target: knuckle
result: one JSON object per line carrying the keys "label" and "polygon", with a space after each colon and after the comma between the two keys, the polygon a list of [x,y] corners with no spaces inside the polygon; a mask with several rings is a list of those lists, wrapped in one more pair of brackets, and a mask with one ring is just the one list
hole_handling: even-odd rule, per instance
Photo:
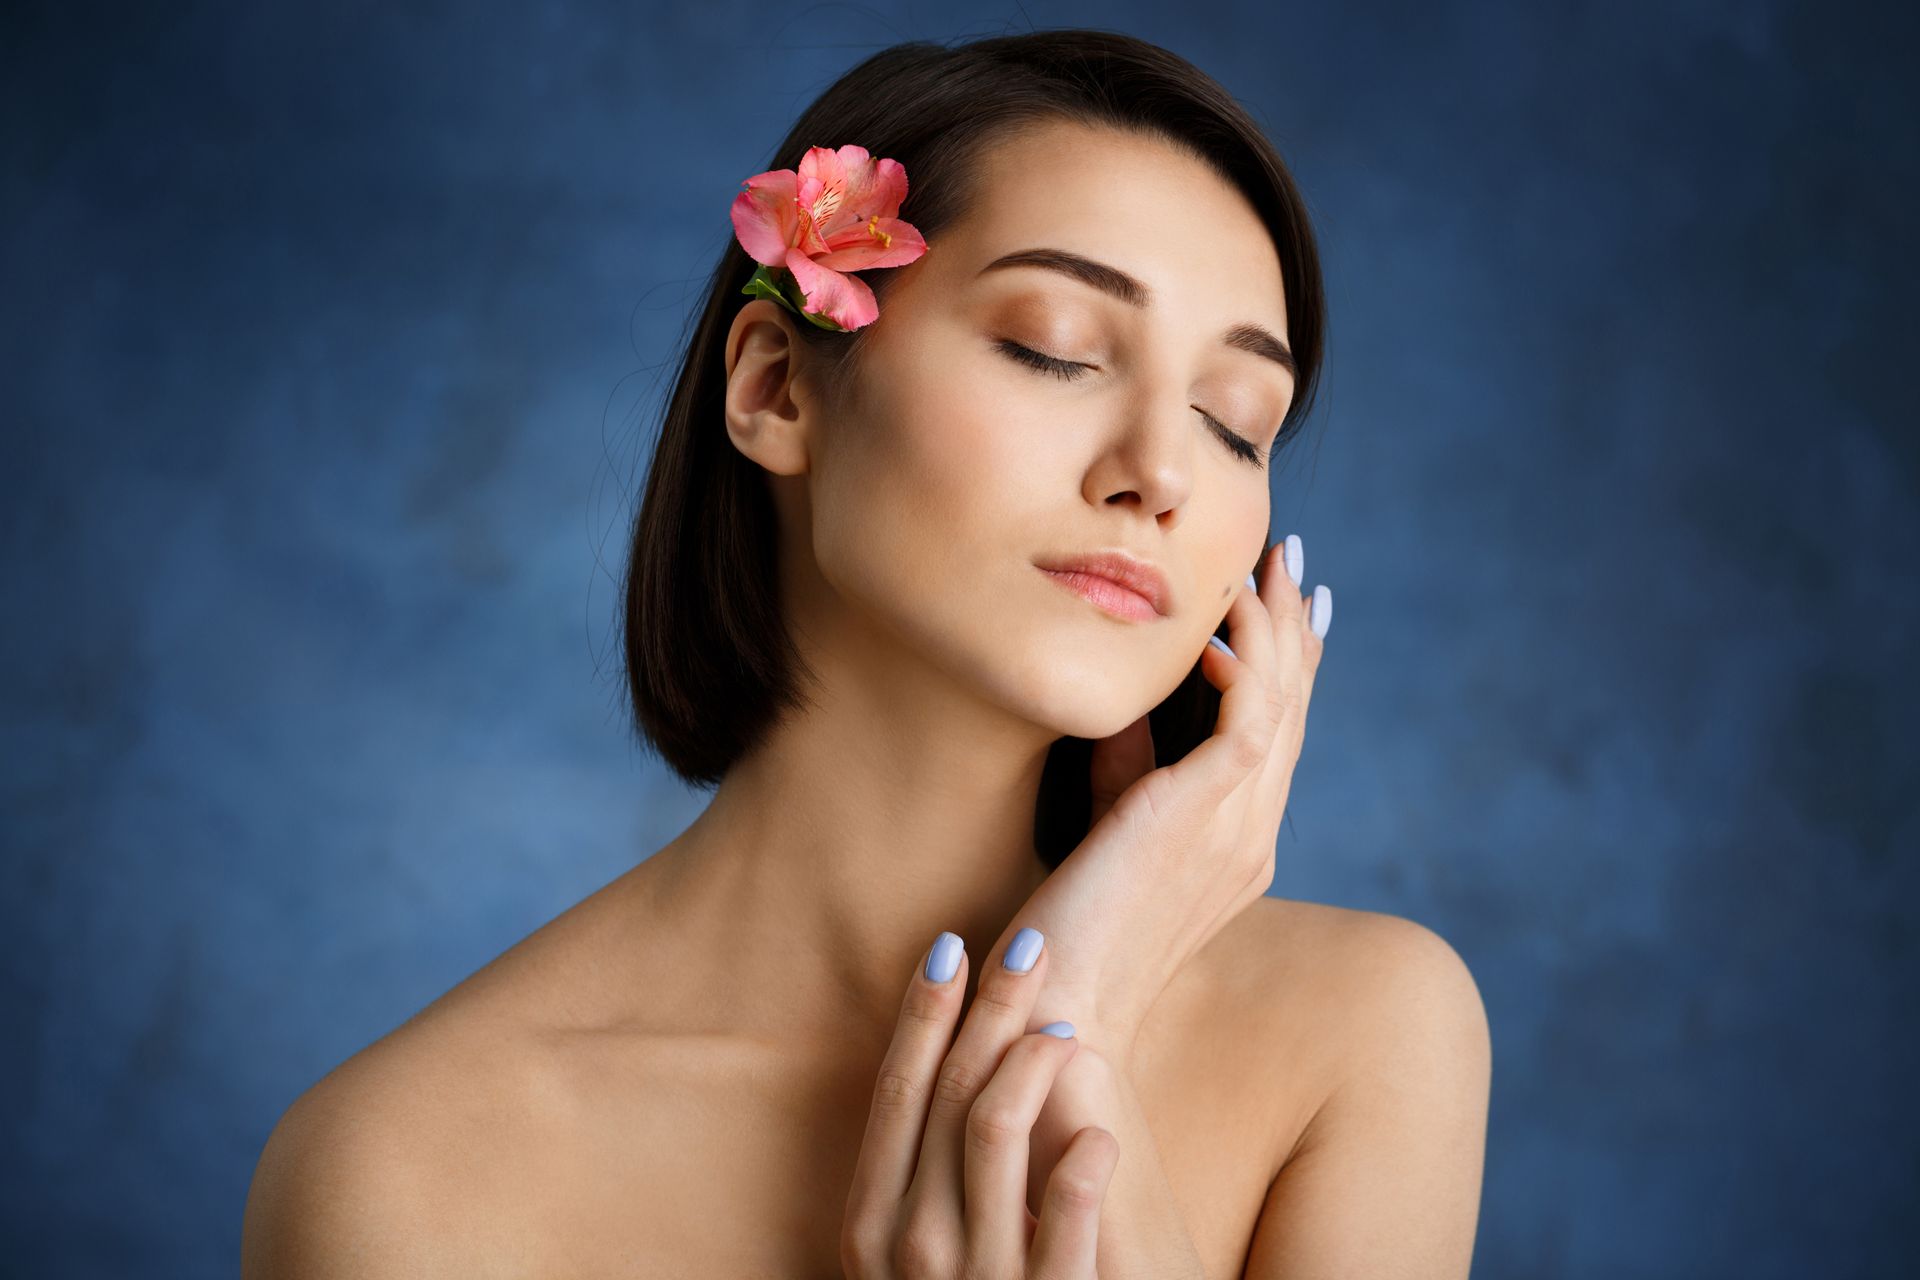
{"label": "knuckle", "polygon": [[1285,716],[1288,704],[1287,695],[1288,684],[1282,679],[1276,676],[1268,681],[1266,687],[1265,712],[1272,725],[1276,729]]}
{"label": "knuckle", "polygon": [[911,1221],[895,1245],[895,1261],[899,1275],[913,1279],[950,1276],[956,1269],[958,1250],[945,1231],[929,1220]]}
{"label": "knuckle", "polygon": [[1003,1104],[982,1101],[976,1104],[969,1113],[966,1129],[969,1145],[983,1155],[996,1155],[1012,1146],[1017,1141],[1025,1141],[1027,1131],[1018,1114]]}
{"label": "knuckle", "polygon": [[1258,766],[1266,757],[1272,739],[1273,725],[1269,716],[1243,727],[1232,739],[1232,759],[1241,770],[1249,770]]}
{"label": "knuckle", "polygon": [[1304,697],[1301,685],[1293,680],[1283,684],[1280,694],[1280,708],[1283,718],[1290,719],[1296,716],[1302,711],[1304,704]]}
{"label": "knuckle", "polygon": [[1062,1171],[1053,1180],[1048,1196],[1059,1212],[1070,1217],[1077,1217],[1097,1212],[1103,1198],[1103,1193],[1099,1183],[1092,1175],[1078,1172]]}
{"label": "knuckle", "polygon": [[891,1064],[883,1065],[876,1082],[873,1096],[876,1107],[888,1112],[910,1111],[920,1102],[924,1089],[911,1073]]}
{"label": "knuckle", "polygon": [[1262,687],[1267,714],[1277,716],[1283,707],[1284,691],[1284,683],[1277,673],[1263,677]]}
{"label": "knuckle", "polygon": [[840,1265],[848,1280],[864,1280],[882,1275],[882,1263],[887,1254],[885,1238],[863,1219],[857,1222],[850,1218],[843,1228],[840,1244]]}
{"label": "knuckle", "polygon": [[980,1068],[967,1061],[951,1061],[942,1068],[935,1085],[934,1097],[943,1106],[957,1110],[969,1108],[980,1091],[986,1077]]}

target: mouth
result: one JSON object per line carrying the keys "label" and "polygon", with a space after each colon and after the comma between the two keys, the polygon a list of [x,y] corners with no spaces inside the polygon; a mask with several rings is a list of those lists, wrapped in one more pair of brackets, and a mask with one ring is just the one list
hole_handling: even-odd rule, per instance
{"label": "mouth", "polygon": [[1129,621],[1151,621],[1169,614],[1169,595],[1164,577],[1155,566],[1118,550],[1035,562],[1038,569],[1064,588],[1074,592],[1112,616]]}

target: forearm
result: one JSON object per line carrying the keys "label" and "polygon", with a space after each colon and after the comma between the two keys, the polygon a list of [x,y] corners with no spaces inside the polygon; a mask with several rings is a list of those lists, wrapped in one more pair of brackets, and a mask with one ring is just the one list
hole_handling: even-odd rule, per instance
{"label": "forearm", "polygon": [[1098,1048],[1097,1032],[1092,1043],[1085,1043],[1057,1079],[1042,1117],[1051,1149],[1045,1167],[1049,1171],[1072,1134],[1089,1123],[1113,1132],[1121,1153],[1104,1198],[1098,1234],[1097,1269],[1101,1280],[1203,1280],[1203,1266],[1176,1201],[1142,1106],[1123,1062]]}

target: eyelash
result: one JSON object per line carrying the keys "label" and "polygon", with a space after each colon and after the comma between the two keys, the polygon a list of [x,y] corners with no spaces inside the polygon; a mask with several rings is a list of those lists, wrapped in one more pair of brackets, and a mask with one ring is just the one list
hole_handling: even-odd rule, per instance
{"label": "eyelash", "polygon": [[[1011,340],[1001,339],[995,344],[1009,357],[1036,370],[1049,373],[1069,381],[1083,377],[1088,366],[1075,362],[1065,361],[1039,352]],[[1235,454],[1258,468],[1263,468],[1264,464],[1258,447],[1201,410],[1196,409]]]}

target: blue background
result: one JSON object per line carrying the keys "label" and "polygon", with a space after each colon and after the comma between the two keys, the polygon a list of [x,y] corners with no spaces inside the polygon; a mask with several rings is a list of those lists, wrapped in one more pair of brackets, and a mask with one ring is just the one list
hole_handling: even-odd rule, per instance
{"label": "blue background", "polygon": [[1920,1171],[1914,1121],[1915,615],[1920,448],[1913,388],[1914,8],[1735,3],[1211,5],[1184,19],[1166,5],[440,5],[10,6],[0,44],[4,643],[4,1134],[0,1251],[14,1275],[231,1274],[253,1161],[280,1111],[321,1074],[677,833],[702,805],[627,740],[613,620],[626,519],[683,319],[731,230],[724,210],[808,100],[865,54],[902,38],[953,39],[1033,26],[1116,26],[1187,55],[1255,109],[1286,153],[1319,222],[1332,303],[1329,379],[1316,426],[1275,480],[1276,530],[1297,532],[1338,601],[1273,892],[1414,917],[1453,942],[1482,986],[1496,1050],[1477,1276],[1892,1276],[1911,1264]]}

